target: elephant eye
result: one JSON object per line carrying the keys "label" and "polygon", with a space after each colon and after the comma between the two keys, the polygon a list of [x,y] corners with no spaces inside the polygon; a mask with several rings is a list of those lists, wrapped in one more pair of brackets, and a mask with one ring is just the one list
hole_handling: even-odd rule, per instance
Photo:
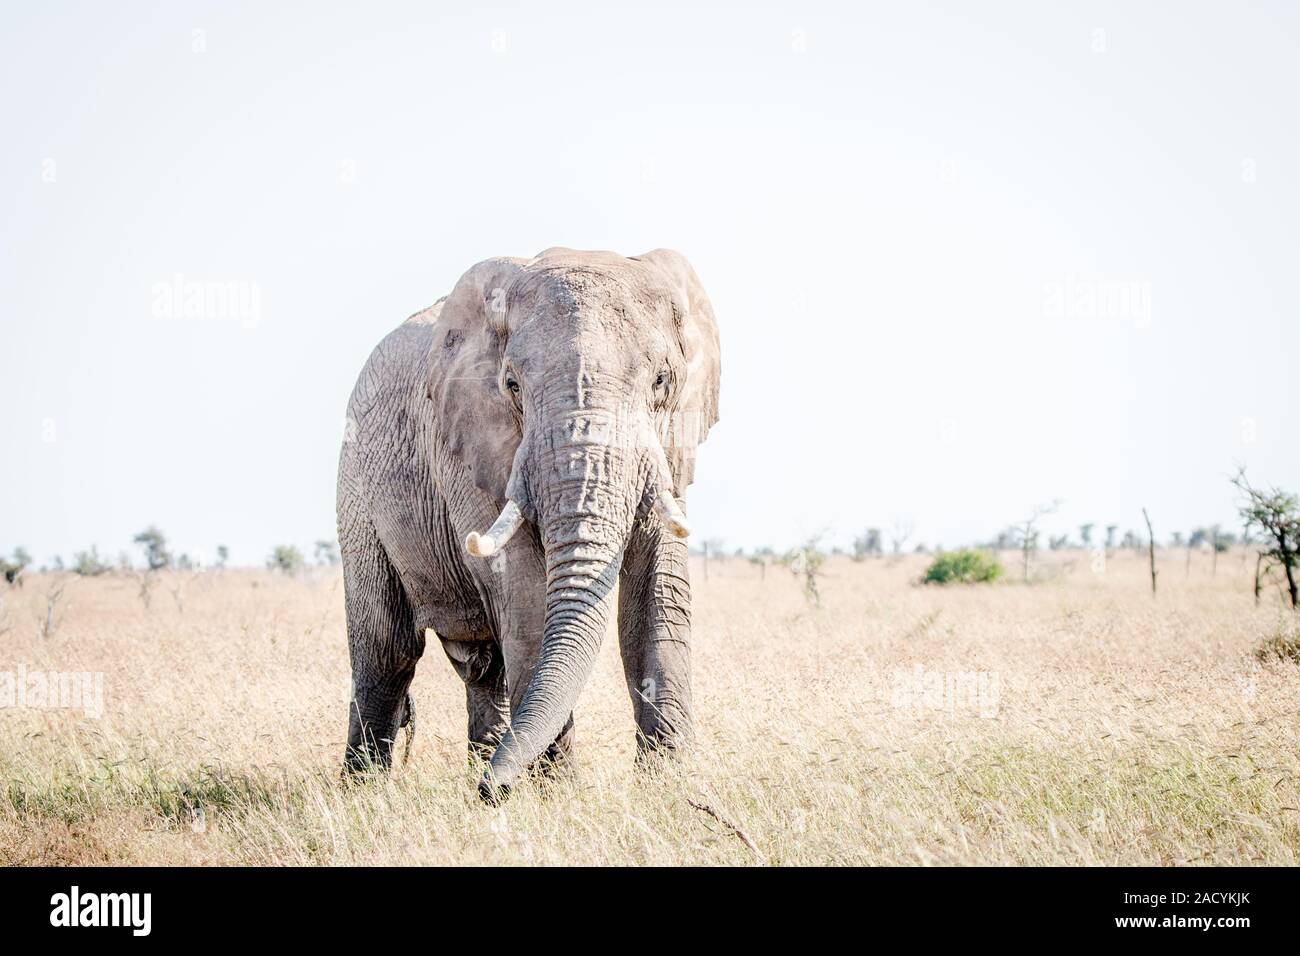
{"label": "elephant eye", "polygon": [[654,388],[660,388],[666,386],[668,379],[668,371],[661,371],[656,378],[654,382]]}
{"label": "elephant eye", "polygon": [[513,374],[507,374],[504,379],[504,386],[510,401],[516,410],[522,411],[522,406],[521,389],[518,381]]}

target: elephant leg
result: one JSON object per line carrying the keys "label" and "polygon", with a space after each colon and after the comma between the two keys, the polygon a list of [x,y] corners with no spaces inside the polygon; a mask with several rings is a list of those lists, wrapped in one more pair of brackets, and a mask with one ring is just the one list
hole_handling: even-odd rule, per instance
{"label": "elephant leg", "polygon": [[498,645],[492,640],[463,641],[443,639],[442,646],[454,669],[465,683],[468,721],[468,747],[471,760],[488,760],[508,726],[509,704],[502,653]]}
{"label": "elephant leg", "polygon": [[546,750],[538,760],[539,768],[543,773],[549,774],[562,769],[569,765],[572,755],[575,737],[574,719],[571,713],[556,739]]}
{"label": "elephant leg", "polygon": [[637,522],[628,542],[621,571],[618,616],[620,647],[627,684],[633,704],[639,752],[679,749],[692,737],[692,706],[690,660],[690,606],[691,600],[686,542],[666,533],[658,521],[649,519]]}
{"label": "elephant leg", "polygon": [[372,529],[344,545],[344,578],[349,647],[352,667],[352,693],[344,771],[355,772],[371,768],[387,769],[391,765],[392,747],[399,727],[413,721],[413,711],[407,692],[424,648],[424,634],[416,628],[412,611],[399,578]]}

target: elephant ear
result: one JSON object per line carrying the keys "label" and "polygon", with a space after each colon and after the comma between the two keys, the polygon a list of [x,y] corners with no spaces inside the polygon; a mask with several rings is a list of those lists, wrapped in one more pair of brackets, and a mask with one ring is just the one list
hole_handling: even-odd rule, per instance
{"label": "elephant ear", "polygon": [[672,250],[659,249],[633,258],[658,270],[673,288],[675,316],[687,370],[674,413],[661,426],[661,438],[676,485],[676,494],[681,495],[693,480],[697,448],[718,419],[720,376],[720,348],[718,332],[712,307],[696,273],[684,256]]}
{"label": "elephant ear", "polygon": [[431,347],[427,393],[433,405],[437,438],[451,454],[454,464],[465,469],[473,485],[497,501],[504,499],[511,466],[521,436],[517,420],[499,393],[498,376],[508,333],[506,314],[509,286],[526,261],[521,259],[498,258],[482,261],[466,272],[443,302]]}

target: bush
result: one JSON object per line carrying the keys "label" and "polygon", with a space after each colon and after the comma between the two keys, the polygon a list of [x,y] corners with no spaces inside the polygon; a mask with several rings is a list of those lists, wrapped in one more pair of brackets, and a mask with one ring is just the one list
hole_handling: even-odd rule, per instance
{"label": "bush", "polygon": [[296,547],[282,545],[276,547],[267,561],[267,567],[274,570],[279,570],[288,574],[295,574],[302,568],[304,561],[302,554]]}
{"label": "bush", "polygon": [[1275,634],[1262,640],[1255,650],[1255,657],[1262,662],[1282,661],[1300,664],[1300,633],[1288,633],[1280,631]]}
{"label": "bush", "polygon": [[0,575],[8,584],[14,584],[19,582],[24,568],[15,562],[11,562],[3,558],[0,558]]}
{"label": "bush", "polygon": [[938,555],[928,568],[924,577],[924,583],[946,584],[951,583],[980,583],[991,582],[999,578],[1003,572],[1003,567],[995,557],[985,552],[973,549],[963,549]]}
{"label": "bush", "polygon": [[79,552],[75,555],[72,569],[74,573],[80,576],[97,576],[106,574],[113,570],[112,565],[100,557],[94,545],[90,550]]}

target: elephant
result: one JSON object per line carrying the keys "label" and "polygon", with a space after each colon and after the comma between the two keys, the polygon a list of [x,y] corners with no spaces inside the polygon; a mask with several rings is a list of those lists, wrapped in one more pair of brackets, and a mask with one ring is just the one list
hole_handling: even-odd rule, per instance
{"label": "elephant", "polygon": [[675,752],[693,739],[686,494],[693,479],[698,447],[719,417],[720,343],[712,308],[694,269],[680,253],[661,249],[630,258],[610,252],[550,248],[532,259],[492,257],[469,268],[445,298],[412,316],[382,340],[367,360],[350,398],[338,476],[337,511],[353,684],[343,773],[390,768],[395,733],[415,720],[409,687],[431,631],[465,686],[470,754],[487,761],[477,791],[490,803],[507,795],[521,774],[562,764],[572,755],[574,705],[593,667],[615,602],[623,670],[633,706],[638,756]]}

